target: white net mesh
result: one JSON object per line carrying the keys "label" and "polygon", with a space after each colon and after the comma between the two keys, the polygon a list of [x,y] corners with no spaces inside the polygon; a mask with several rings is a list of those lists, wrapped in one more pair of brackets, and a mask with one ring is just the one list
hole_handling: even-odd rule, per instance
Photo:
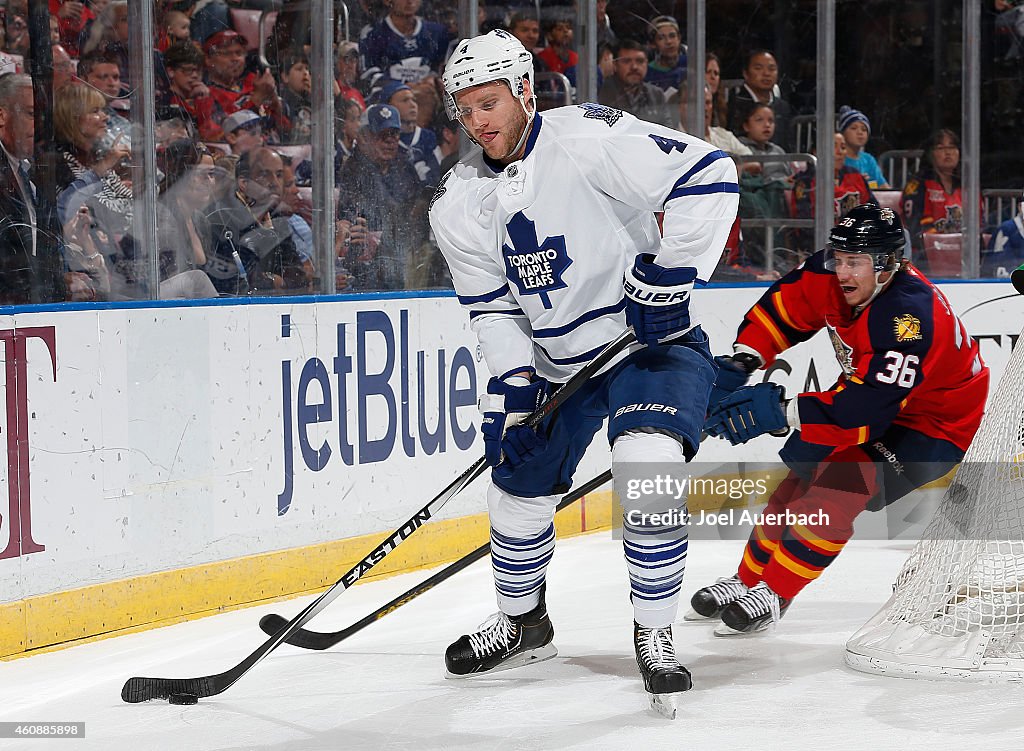
{"label": "white net mesh", "polygon": [[847,643],[847,663],[857,669],[901,675],[938,678],[982,678],[1024,680],[1024,345],[1017,345],[994,394],[978,432],[931,522],[898,576],[889,602]]}

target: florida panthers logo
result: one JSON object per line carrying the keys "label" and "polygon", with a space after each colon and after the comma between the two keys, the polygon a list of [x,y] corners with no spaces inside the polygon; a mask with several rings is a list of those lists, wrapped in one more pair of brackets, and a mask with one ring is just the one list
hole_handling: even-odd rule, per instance
{"label": "florida panthers logo", "polygon": [[845,375],[848,377],[854,374],[855,370],[852,359],[853,348],[842,340],[833,326],[827,326],[827,330],[837,358],[837,360]]}
{"label": "florida panthers logo", "polygon": [[933,226],[936,233],[960,233],[962,229],[963,216],[961,206],[951,205],[945,207],[945,217],[936,220]]}
{"label": "florida panthers logo", "polygon": [[507,223],[506,230],[512,245],[503,244],[502,249],[507,279],[518,287],[519,295],[537,294],[545,308],[552,308],[549,295],[551,291],[568,287],[561,277],[572,262],[566,251],[564,235],[548,237],[539,243],[535,223],[518,211]]}
{"label": "florida panthers logo", "polygon": [[853,191],[834,198],[835,204],[834,208],[836,217],[844,217],[854,208],[861,203],[859,192]]}

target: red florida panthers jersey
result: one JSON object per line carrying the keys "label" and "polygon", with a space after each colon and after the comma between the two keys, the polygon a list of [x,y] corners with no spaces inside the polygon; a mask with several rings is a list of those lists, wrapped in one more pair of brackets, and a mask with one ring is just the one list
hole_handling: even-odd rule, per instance
{"label": "red florida panthers jersey", "polygon": [[737,343],[756,350],[769,365],[780,353],[823,329],[827,330],[843,372],[836,385],[827,391],[803,393],[798,398],[801,436],[806,442],[837,447],[863,444],[881,435],[891,424],[902,425],[932,437],[944,439],[966,450],[980,424],[988,389],[989,371],[981,359],[978,346],[953,312],[943,293],[910,264],[897,273],[891,284],[857,317],[843,298],[834,274],[824,269],[824,252],[820,251],[774,284],[746,315],[737,335]]}

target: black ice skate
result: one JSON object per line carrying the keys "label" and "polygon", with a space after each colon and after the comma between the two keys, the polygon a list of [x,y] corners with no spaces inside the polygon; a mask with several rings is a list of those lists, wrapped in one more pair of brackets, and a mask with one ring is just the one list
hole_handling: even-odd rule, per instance
{"label": "black ice skate", "polygon": [[463,678],[485,673],[500,671],[552,658],[558,653],[552,642],[554,630],[548,617],[542,591],[540,603],[531,611],[521,616],[509,616],[500,612],[493,615],[475,633],[462,636],[446,650],[445,660],[448,678]]}
{"label": "black ice skate", "polygon": [[741,634],[754,634],[765,630],[780,619],[792,601],[781,597],[772,590],[764,582],[760,582],[741,597],[726,607],[721,614],[722,623],[714,630],[717,636],[731,636]]}
{"label": "black ice skate", "polygon": [[634,623],[634,644],[638,666],[653,709],[669,719],[675,719],[678,698],[682,692],[689,690],[692,686],[690,673],[676,659],[671,626],[660,628],[647,628]]}
{"label": "black ice skate", "polygon": [[749,588],[735,575],[724,578],[720,578],[713,584],[697,590],[691,598],[691,609],[684,616],[685,621],[697,621],[718,618],[726,607],[740,598],[747,593]]}

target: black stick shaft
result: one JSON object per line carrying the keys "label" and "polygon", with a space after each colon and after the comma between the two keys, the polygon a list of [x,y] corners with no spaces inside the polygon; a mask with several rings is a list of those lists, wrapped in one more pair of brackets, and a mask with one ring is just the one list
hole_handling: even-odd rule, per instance
{"label": "black stick shaft", "polygon": [[[491,545],[487,542],[460,558],[348,627],[335,632],[322,632],[300,629],[292,634],[286,643],[299,647],[312,650],[325,650],[336,645],[435,587],[489,554]],[[560,511],[608,482],[612,476],[610,471],[606,471],[565,496],[556,507],[556,511]],[[267,614],[259,622],[260,627],[266,634],[276,634],[289,622],[278,614]]]}
{"label": "black stick shaft", "polygon": [[[438,513],[445,504],[487,469],[485,458],[481,457],[446,488],[391,534],[363,559],[307,606],[286,625],[235,666],[219,674],[183,679],[132,677],[124,684],[121,695],[124,702],[135,703],[160,698],[166,699],[171,693],[192,693],[199,697],[206,697],[222,693],[309,621]],[[593,376],[610,363],[635,340],[632,330],[627,329],[577,372],[524,422],[532,427],[556,410]]]}

